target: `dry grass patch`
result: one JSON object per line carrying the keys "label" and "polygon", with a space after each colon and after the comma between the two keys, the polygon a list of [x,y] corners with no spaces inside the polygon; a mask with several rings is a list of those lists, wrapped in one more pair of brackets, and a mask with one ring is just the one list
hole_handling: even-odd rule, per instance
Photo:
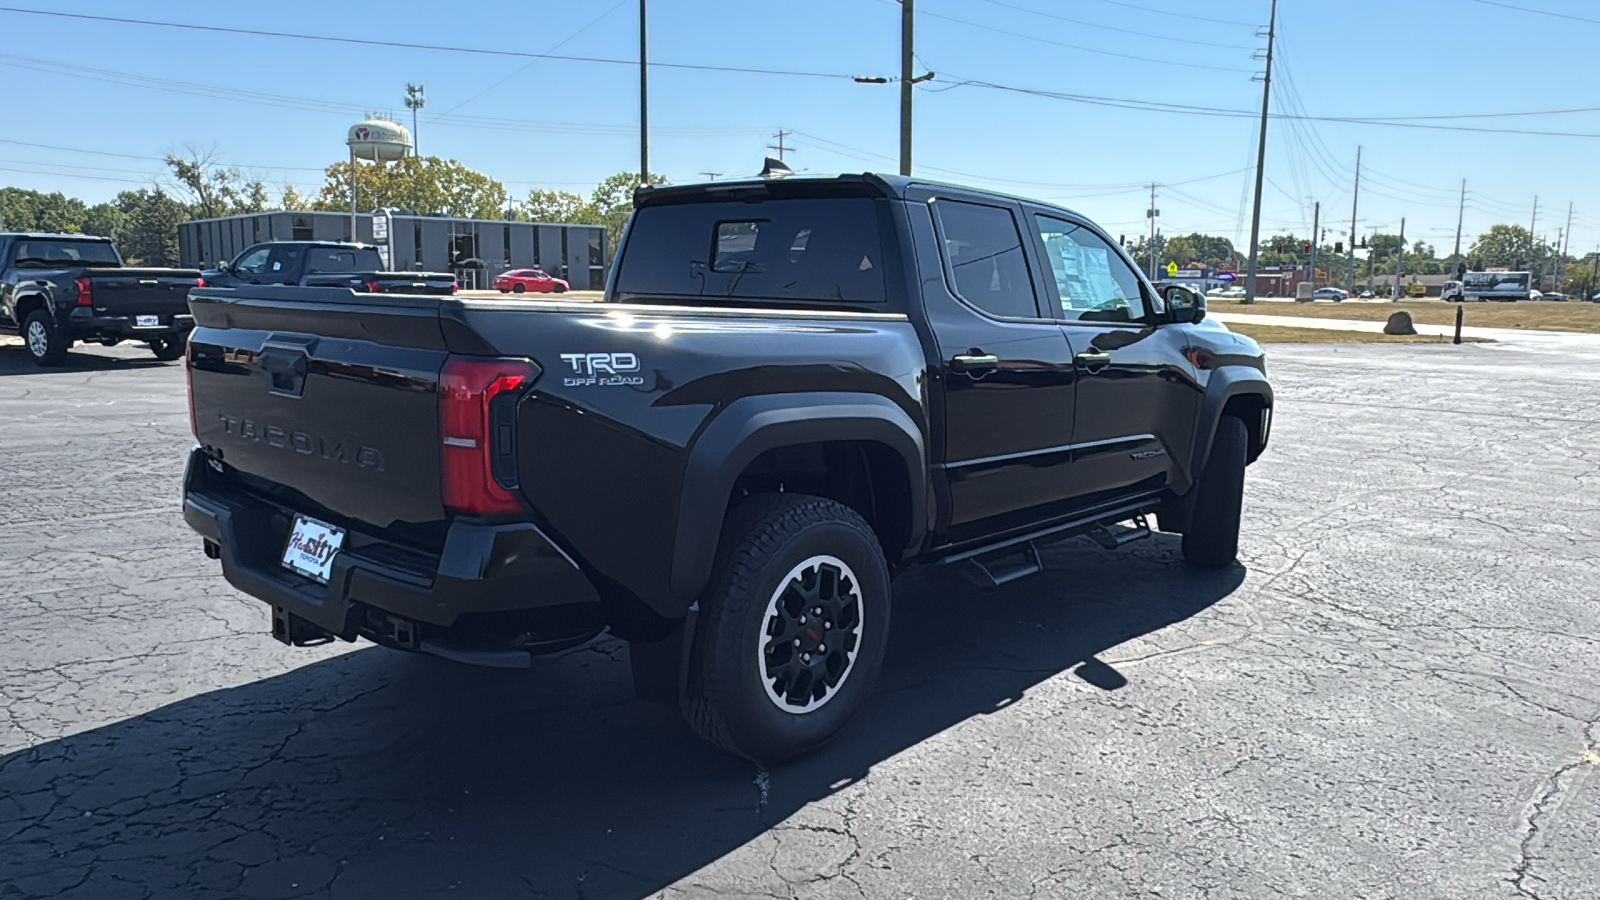
{"label": "dry grass patch", "polygon": [[1600,303],[1535,301],[1504,303],[1491,302],[1459,304],[1433,300],[1419,300],[1396,303],[1355,301],[1302,303],[1260,302],[1250,305],[1212,301],[1210,305],[1218,313],[1234,312],[1262,315],[1383,322],[1396,310],[1409,312],[1414,322],[1439,325],[1454,325],[1457,307],[1465,307],[1464,322],[1465,326],[1600,333]]}

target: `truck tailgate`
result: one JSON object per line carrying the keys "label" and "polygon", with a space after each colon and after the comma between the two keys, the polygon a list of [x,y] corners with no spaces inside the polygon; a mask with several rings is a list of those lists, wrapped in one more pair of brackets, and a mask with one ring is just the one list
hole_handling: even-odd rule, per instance
{"label": "truck tailgate", "polygon": [[159,315],[163,325],[170,324],[172,315],[187,313],[187,297],[190,290],[196,287],[201,275],[197,270],[118,268],[114,269],[92,269],[88,272],[92,293],[92,304],[97,314],[114,316]]}
{"label": "truck tailgate", "polygon": [[197,325],[190,338],[191,401],[198,441],[243,485],[271,492],[280,504],[344,527],[363,525],[392,530],[394,537],[426,547],[441,539],[445,514],[441,497],[438,380],[447,352],[439,321],[437,299],[353,294],[346,289],[253,288],[253,299],[238,298],[229,289],[200,289],[189,300]]}

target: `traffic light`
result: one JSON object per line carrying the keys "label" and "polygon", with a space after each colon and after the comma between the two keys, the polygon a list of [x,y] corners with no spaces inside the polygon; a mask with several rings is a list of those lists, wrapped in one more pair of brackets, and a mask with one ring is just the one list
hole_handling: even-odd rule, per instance
{"label": "traffic light", "polygon": [[1367,237],[1362,237],[1360,243],[1360,249],[1367,249],[1368,245]]}
{"label": "traffic light", "polygon": [[1283,250],[1283,246],[1281,242],[1275,243],[1275,251],[1281,254]]}
{"label": "traffic light", "polygon": [[1334,248],[1335,254],[1341,254],[1344,252],[1343,243],[1341,242],[1336,242]]}
{"label": "traffic light", "polygon": [[1306,253],[1309,253],[1311,249],[1311,242],[1307,241],[1308,242],[1303,242],[1302,250]]}

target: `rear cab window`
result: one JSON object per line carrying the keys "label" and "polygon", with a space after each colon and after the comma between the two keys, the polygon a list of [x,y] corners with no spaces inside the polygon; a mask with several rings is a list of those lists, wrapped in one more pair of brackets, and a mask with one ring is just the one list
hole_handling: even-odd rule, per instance
{"label": "rear cab window", "polygon": [[817,306],[826,308],[886,311],[884,250],[877,204],[869,197],[776,196],[745,200],[723,199],[717,196],[691,195],[682,201],[643,206],[635,213],[618,265],[614,291],[619,301],[670,302],[677,299],[745,305]]}
{"label": "rear cab window", "polygon": [[376,249],[359,249],[314,247],[309,249],[307,260],[307,273],[315,274],[365,272],[373,272],[382,269],[381,260]]}
{"label": "rear cab window", "polygon": [[123,264],[113,245],[108,241],[65,238],[43,238],[24,237],[16,239],[13,261],[19,267],[69,267],[73,266],[118,267]]}

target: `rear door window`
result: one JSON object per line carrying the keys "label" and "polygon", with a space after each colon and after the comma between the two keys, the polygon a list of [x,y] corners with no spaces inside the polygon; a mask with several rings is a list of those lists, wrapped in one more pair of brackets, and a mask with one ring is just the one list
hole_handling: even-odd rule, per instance
{"label": "rear door window", "polygon": [[969,304],[991,315],[1004,318],[1038,318],[1039,310],[1019,229],[1011,211],[1005,208],[940,198],[933,204],[940,227],[942,243],[957,295]]}
{"label": "rear door window", "polygon": [[882,250],[874,202],[867,197],[769,199],[751,203],[714,201],[645,206],[635,214],[617,276],[618,293],[636,296],[681,296],[839,305],[882,304],[885,299]]}

